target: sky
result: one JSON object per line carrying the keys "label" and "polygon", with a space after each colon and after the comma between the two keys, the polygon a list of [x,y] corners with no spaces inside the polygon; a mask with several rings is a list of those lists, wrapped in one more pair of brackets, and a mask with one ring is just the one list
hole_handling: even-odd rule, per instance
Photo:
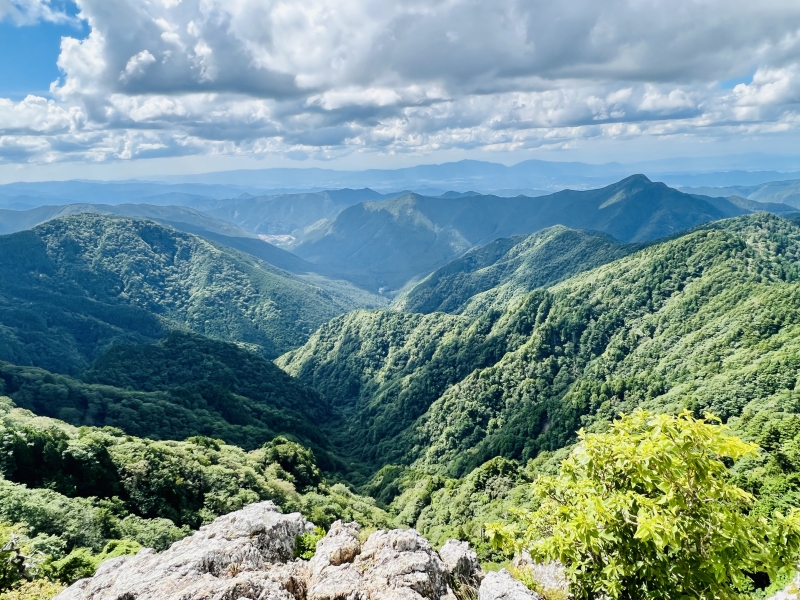
{"label": "sky", "polygon": [[800,2],[792,0],[461,0],[0,0],[0,179],[121,178],[230,169],[269,167],[388,168],[472,158],[512,164],[527,159],[633,162],[663,158],[758,154],[800,158]]}

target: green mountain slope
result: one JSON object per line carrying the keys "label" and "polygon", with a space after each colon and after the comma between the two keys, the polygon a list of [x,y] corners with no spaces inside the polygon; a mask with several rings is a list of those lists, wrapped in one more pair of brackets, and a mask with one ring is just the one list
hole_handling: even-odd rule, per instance
{"label": "green mountain slope", "polygon": [[75,425],[114,426],[132,435],[157,439],[182,439],[195,435],[206,435],[251,449],[280,434],[288,434],[320,450],[325,470],[334,470],[324,451],[329,445],[318,427],[332,418],[332,408],[323,398],[258,355],[229,343],[212,340],[193,334],[173,332],[156,344],[140,345],[117,345],[101,356],[81,375],[74,377],[54,374],[41,369],[0,362],[0,380],[3,394],[12,398],[17,405],[42,415],[61,419]]}
{"label": "green mountain slope", "polygon": [[[796,412],[790,401],[799,372],[795,361],[800,290],[800,228],[786,220],[761,214],[721,222],[654,246],[513,301],[504,312],[492,311],[477,319],[444,314],[387,316],[384,312],[362,312],[337,319],[321,329],[301,348],[279,359],[278,364],[322,392],[335,405],[348,406],[345,417],[333,430],[338,439],[350,440],[343,448],[376,469],[388,463],[412,465],[427,472],[462,475],[497,455],[523,460],[569,445],[577,428],[641,405],[659,409],[686,406],[698,411],[709,410],[727,419],[745,413],[750,402],[777,403],[781,411]],[[401,324],[402,335],[380,335],[390,318]]]}
{"label": "green mountain slope", "polygon": [[34,365],[65,374],[79,372],[111,345],[118,343],[142,343],[158,339],[171,329],[191,330],[212,337],[249,344],[270,358],[302,343],[313,330],[333,316],[359,306],[347,293],[329,292],[248,255],[148,221],[90,215],[80,215],[46,222],[32,230],[0,237],[0,359],[22,365]]}
{"label": "green mountain slope", "polygon": [[284,270],[294,273],[307,273],[315,270],[314,266],[292,254],[260,239],[253,233],[227,221],[185,206],[164,206],[148,204],[121,204],[115,205],[82,203],[78,204],[43,206],[27,210],[14,210],[0,209],[0,234],[8,234],[30,229],[51,219],[81,214],[94,214],[112,216],[119,216],[151,220],[184,232],[194,234],[254,256]]}
{"label": "green mountain slope", "polygon": [[302,258],[338,273],[366,289],[396,291],[412,279],[429,274],[476,245],[486,244],[498,238],[530,233],[558,224],[570,227],[604,232],[623,242],[647,241],[675,233],[705,222],[743,214],[749,211],[724,199],[687,195],[662,184],[652,182],[642,175],[635,175],[605,188],[587,191],[564,191],[536,198],[500,198],[493,196],[447,197],[432,198],[409,194],[379,203],[362,203],[342,211],[331,224],[306,238],[293,250]]}
{"label": "green mountain slope", "polygon": [[530,235],[499,239],[487,245],[473,249],[430,275],[393,303],[398,310],[427,313],[438,311],[476,315],[486,311],[489,306],[496,308],[505,305],[515,297],[541,287],[547,287],[567,277],[617,259],[637,249],[637,245],[621,245],[602,235],[572,230],[562,226],[555,226]]}
{"label": "green mountain slope", "polygon": [[[428,468],[462,474],[496,455],[526,459],[569,443],[578,427],[599,418],[608,418],[639,405],[661,409],[687,406],[701,413],[709,410],[725,419],[742,414],[749,402],[778,402],[791,396],[798,373],[794,357],[800,314],[796,308],[800,299],[800,228],[775,217],[760,216],[730,221],[648,249],[554,286],[536,307],[538,322],[526,343],[489,368],[477,371],[442,395],[406,435],[407,447],[425,449],[407,457]],[[518,312],[517,318],[530,319],[531,307]]]}
{"label": "green mountain slope", "polygon": [[123,551],[110,556],[135,553],[143,546],[161,551],[215,518],[257,501],[272,500],[284,513],[299,511],[319,525],[327,528],[335,519],[356,520],[367,526],[387,527],[390,517],[370,499],[355,495],[343,485],[326,481],[316,464],[314,454],[298,444],[281,437],[247,451],[211,438],[198,436],[182,441],[157,441],[135,437],[113,428],[73,427],[61,421],[36,416],[15,406],[9,399],[0,396],[0,535],[16,534],[20,544],[32,546],[37,564],[48,568],[28,570],[32,577],[50,577],[65,584],[90,575],[111,550]]}

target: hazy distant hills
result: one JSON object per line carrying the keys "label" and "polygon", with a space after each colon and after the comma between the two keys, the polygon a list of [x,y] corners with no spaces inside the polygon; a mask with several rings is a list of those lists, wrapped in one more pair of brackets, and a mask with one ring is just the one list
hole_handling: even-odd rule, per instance
{"label": "hazy distant hills", "polygon": [[28,231],[0,237],[0,359],[18,364],[40,366],[56,372],[77,373],[109,347],[121,343],[142,343],[160,338],[172,329],[185,329],[220,339],[245,343],[264,356],[273,357],[303,342],[319,325],[338,314],[365,305],[365,293],[334,282],[329,289],[308,282],[246,254],[149,221],[93,215],[80,215],[53,220]]}
{"label": "hazy distant hills", "polygon": [[710,198],[682,193],[661,183],[654,183],[642,175],[635,175],[602,189],[585,191],[568,190],[536,198],[499,198],[495,196],[442,197],[434,198],[408,194],[387,201],[362,203],[343,210],[331,224],[310,235],[292,250],[304,259],[341,274],[366,289],[396,291],[413,278],[427,275],[474,246],[488,243],[498,238],[531,233],[557,224],[607,233],[622,242],[646,241],[672,234],[706,222],[743,214],[750,211],[722,198]]}
{"label": "hazy distant hills", "polygon": [[527,160],[510,166],[484,161],[469,160],[392,169],[374,169],[351,171],[314,168],[283,168],[243,170],[165,177],[165,181],[180,183],[251,186],[266,189],[284,188],[298,190],[352,188],[366,187],[383,192],[410,190],[428,194],[427,189],[464,191],[475,190],[485,193],[495,193],[499,190],[524,189],[555,191],[567,188],[588,189],[610,184],[633,172],[646,173],[672,185],[697,186],[753,185],[771,181],[799,178],[797,160],[778,160],[774,157],[750,155],[719,160],[691,158],[649,161],[625,165],[618,163],[592,164],[573,162]]}
{"label": "hazy distant hills", "polygon": [[640,248],[642,244],[620,244],[601,234],[570,229],[559,225],[529,235],[498,239],[486,245],[475,248],[443,267],[435,271],[394,302],[393,308],[411,312],[431,313],[438,311],[471,315],[476,316],[490,309],[505,307],[512,299],[538,288],[552,285],[565,278],[620,258]]}
{"label": "hazy distant hills", "polygon": [[236,237],[254,237],[253,234],[229,222],[185,206],[163,206],[147,204],[120,204],[112,205],[106,204],[77,203],[65,205],[47,205],[25,210],[0,209],[0,234],[14,233],[28,229],[54,218],[85,213],[142,218],[179,225],[184,224],[193,228],[211,233]]}
{"label": "hazy distant hills", "polygon": [[[345,208],[362,202],[382,200],[387,197],[370,189],[351,190],[346,189],[316,192],[252,197],[248,195],[233,199],[204,202],[198,206],[209,214],[226,220],[256,234],[265,235],[303,237],[305,229],[318,223],[333,219]],[[291,240],[286,240],[285,244],[289,245]]]}
{"label": "hazy distant hills", "polygon": [[720,187],[706,187],[688,188],[684,191],[692,193],[719,196],[737,196],[762,203],[770,203],[770,210],[774,210],[775,205],[784,205],[784,210],[800,210],[800,179],[783,181],[773,181],[757,185]]}

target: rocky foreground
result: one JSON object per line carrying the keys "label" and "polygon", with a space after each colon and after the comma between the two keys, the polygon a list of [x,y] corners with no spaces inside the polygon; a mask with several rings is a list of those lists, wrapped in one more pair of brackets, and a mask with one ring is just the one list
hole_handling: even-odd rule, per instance
{"label": "rocky foreground", "polygon": [[326,537],[317,544],[316,555],[309,561],[294,558],[296,538],[313,527],[299,513],[281,514],[272,502],[262,502],[222,517],[159,554],[147,548],[134,556],[114,558],[103,563],[94,576],[77,582],[57,596],[57,600],[418,600],[528,600],[540,598],[504,571],[489,574],[482,572],[476,556],[467,543],[450,540],[437,554],[425,538],[413,530],[376,531],[361,544],[358,524],[335,522]]}

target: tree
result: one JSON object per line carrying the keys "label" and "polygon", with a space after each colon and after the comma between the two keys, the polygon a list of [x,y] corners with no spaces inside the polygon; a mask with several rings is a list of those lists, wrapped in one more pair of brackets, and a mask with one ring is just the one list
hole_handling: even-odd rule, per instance
{"label": "tree", "polygon": [[726,464],[757,452],[758,448],[735,437],[715,418],[696,419],[687,411],[677,416],[652,414],[639,410],[614,422],[608,432],[599,434],[579,433],[580,442],[555,476],[542,476],[534,483],[538,508],[516,511],[516,523],[489,526],[494,543],[514,551],[528,550],[535,559],[560,561],[567,568],[575,598],[724,600],[742,598],[745,591],[752,588],[754,574],[767,573],[771,578],[796,566],[800,551],[800,512],[792,510],[787,516],[777,512],[768,518],[748,511],[755,498],[731,483]]}

